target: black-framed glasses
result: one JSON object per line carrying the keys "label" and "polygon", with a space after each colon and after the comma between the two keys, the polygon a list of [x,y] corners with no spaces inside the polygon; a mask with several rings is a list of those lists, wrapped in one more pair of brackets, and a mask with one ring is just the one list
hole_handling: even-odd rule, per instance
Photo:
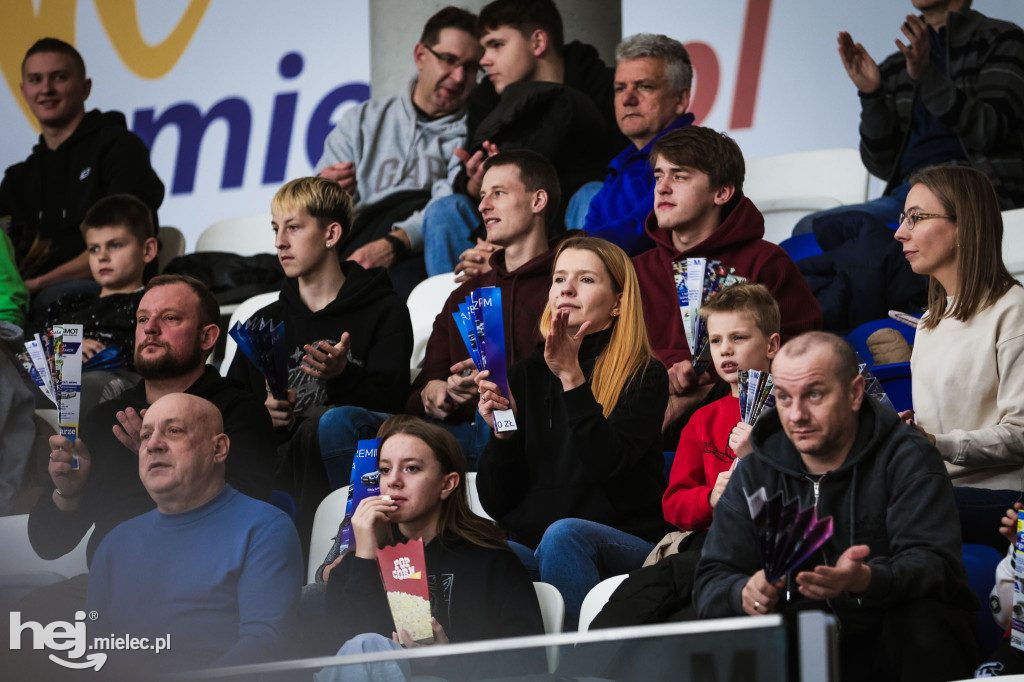
{"label": "black-framed glasses", "polygon": [[906,223],[909,230],[913,231],[917,223],[923,220],[938,218],[946,219],[955,221],[955,216],[951,216],[939,214],[917,212],[907,213],[901,212],[899,216],[899,225]]}
{"label": "black-framed glasses", "polygon": [[481,68],[479,61],[459,61],[455,55],[448,53],[439,53],[430,47],[424,44],[424,48],[429,52],[444,65],[448,68],[449,72],[454,71],[462,66],[467,75],[472,76],[476,74]]}

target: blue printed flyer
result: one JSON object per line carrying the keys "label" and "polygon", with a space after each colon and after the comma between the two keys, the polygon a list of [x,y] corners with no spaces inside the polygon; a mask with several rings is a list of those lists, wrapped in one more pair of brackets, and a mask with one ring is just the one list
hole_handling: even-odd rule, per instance
{"label": "blue printed flyer", "polygon": [[[507,362],[501,293],[499,287],[480,287],[469,294],[465,304],[459,304],[460,313],[452,313],[465,345],[479,371],[489,370],[491,379],[501,390],[504,396],[510,395],[507,378]],[[517,430],[514,414],[511,409],[493,411],[495,430],[500,433]]]}

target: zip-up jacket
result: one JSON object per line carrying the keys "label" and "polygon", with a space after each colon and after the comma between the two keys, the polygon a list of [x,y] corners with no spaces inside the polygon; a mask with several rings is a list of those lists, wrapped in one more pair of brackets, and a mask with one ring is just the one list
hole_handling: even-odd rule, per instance
{"label": "zip-up jacket", "polygon": [[[938,119],[959,141],[965,158],[992,180],[1004,210],[1024,206],[1024,32],[1015,24],[990,18],[970,9],[949,13],[946,26],[947,66],[945,74],[930,62],[916,82],[906,72],[906,59],[900,51],[890,56],[880,65],[882,85],[875,93],[861,93],[860,151],[863,162],[872,174],[887,180],[885,195],[902,182],[900,164],[910,136],[915,102],[919,97],[929,113]],[[933,159],[937,164],[950,159]]]}
{"label": "zip-up jacket", "polygon": [[[829,540],[790,576],[777,610],[816,608],[835,612],[842,630],[856,633],[879,625],[888,607],[920,598],[934,598],[956,608],[976,610],[978,601],[968,587],[961,559],[960,525],[951,483],[937,450],[921,435],[899,420],[895,412],[866,397],[859,412],[857,438],[840,468],[819,476],[811,475],[783,429],[774,409],[761,417],[751,435],[753,452],[736,470],[718,503],[698,567],[694,595],[701,618],[743,615],[740,595],[748,579],[762,567],[745,496],[763,487],[769,498],[780,490],[787,499],[798,498],[805,509],[814,504],[819,518],[832,516],[834,532]],[[872,571],[870,585],[860,596],[843,593],[826,603],[812,601],[796,591],[795,574],[822,564],[833,566],[845,550],[861,543],[871,547],[867,562]]]}

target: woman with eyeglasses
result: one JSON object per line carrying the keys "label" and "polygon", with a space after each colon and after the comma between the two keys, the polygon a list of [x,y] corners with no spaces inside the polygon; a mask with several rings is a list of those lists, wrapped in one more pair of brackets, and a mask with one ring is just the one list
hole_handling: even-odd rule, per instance
{"label": "woman with eyeglasses", "polygon": [[911,188],[896,236],[914,272],[930,276],[928,307],[919,324],[911,361],[914,410],[900,415],[921,432],[938,448],[954,484],[964,542],[988,544],[1005,551],[1007,541],[996,532],[1003,512],[1021,498],[1024,471],[1024,290],[1010,275],[1001,258],[1003,227],[998,198],[990,181],[983,173],[963,165],[925,168],[911,179]]}

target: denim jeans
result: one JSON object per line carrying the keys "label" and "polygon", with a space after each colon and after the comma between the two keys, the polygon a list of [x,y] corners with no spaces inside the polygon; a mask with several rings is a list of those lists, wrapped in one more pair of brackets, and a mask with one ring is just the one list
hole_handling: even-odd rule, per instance
{"label": "denim jeans", "polygon": [[[340,666],[326,667],[314,675],[315,682],[404,682],[412,676],[409,662],[405,660],[398,660]],[[337,653],[338,656],[379,653],[401,650],[402,646],[390,639],[374,633],[364,633],[353,638],[344,643]]]}
{"label": "denim jeans", "polygon": [[860,204],[844,205],[810,214],[799,220],[793,230],[793,236],[813,232],[813,221],[820,216],[853,211],[867,212],[887,225],[898,223],[900,213],[904,210],[906,198],[910,188],[909,183],[903,183],[893,189],[892,193]]}
{"label": "denim jeans", "polygon": [[655,544],[606,525],[581,519],[570,518],[557,521],[547,528],[536,551],[519,543],[509,542],[533,579],[554,585],[562,595],[565,602],[565,631],[577,629],[581,606],[587,593],[602,580],[640,568]]}
{"label": "denim jeans", "polygon": [[424,245],[424,260],[428,276],[449,273],[453,271],[461,254],[476,243],[471,236],[483,224],[477,208],[478,202],[463,194],[453,194],[441,198],[430,204],[424,212],[422,226]]}
{"label": "denim jeans", "polygon": [[[332,491],[350,484],[352,465],[358,441],[375,438],[379,428],[391,415],[352,406],[344,406],[330,409],[320,419],[318,436],[322,457]],[[477,414],[475,422],[462,424],[435,423],[452,433],[462,447],[467,459],[467,471],[476,471],[480,456],[490,436],[490,426]]]}

